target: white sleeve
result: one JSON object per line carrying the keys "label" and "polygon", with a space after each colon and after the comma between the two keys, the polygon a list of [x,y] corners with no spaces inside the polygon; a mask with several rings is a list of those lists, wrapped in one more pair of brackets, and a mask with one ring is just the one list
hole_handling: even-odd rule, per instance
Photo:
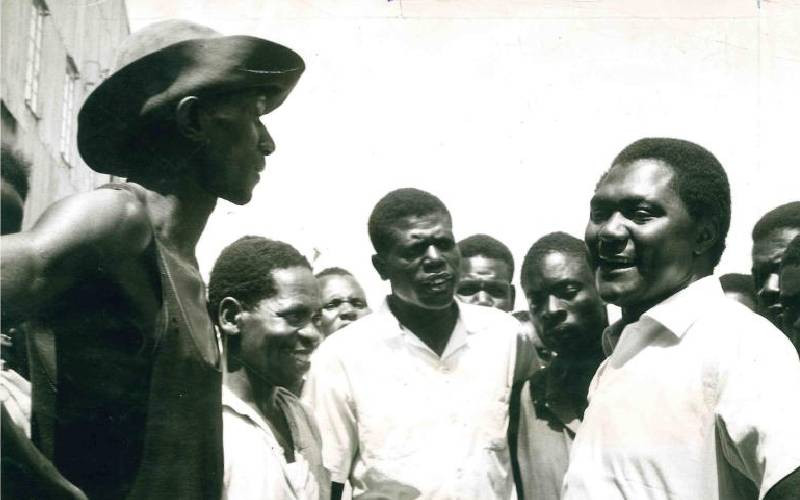
{"label": "white sleeve", "polygon": [[726,366],[721,366],[716,416],[716,422],[724,455],[728,462],[740,472],[753,481],[759,490],[759,499],[763,499],[769,489],[800,466],[800,361],[790,342],[776,329],[764,321],[755,323],[758,335],[744,335],[730,358],[725,361]]}
{"label": "white sleeve", "polygon": [[310,407],[318,424],[322,439],[322,450],[323,464],[330,474],[332,482],[345,483],[350,475],[352,464],[358,451],[358,441],[357,426],[351,389],[347,373],[340,359],[333,352],[327,352],[324,344],[312,359],[312,365],[302,392],[302,401]]}

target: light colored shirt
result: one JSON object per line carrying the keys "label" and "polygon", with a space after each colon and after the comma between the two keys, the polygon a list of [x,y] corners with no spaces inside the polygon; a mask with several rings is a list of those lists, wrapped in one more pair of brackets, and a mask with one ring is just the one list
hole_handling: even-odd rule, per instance
{"label": "light colored shirt", "polygon": [[636,323],[612,325],[605,333],[606,345],[614,351],[600,366],[589,389],[590,403],[573,446],[564,485],[564,500],[602,499],[657,500],[731,500],[763,498],[770,488],[800,465],[800,360],[785,336],[763,318],[724,296],[718,280],[711,276],[695,282],[649,310]]}
{"label": "light colored shirt", "polygon": [[[349,478],[356,498],[409,499],[509,499],[513,486],[506,433],[510,392],[514,379],[519,323],[513,317],[493,308],[460,304],[458,321],[441,356],[437,355],[415,335],[401,326],[384,302],[377,312],[361,319],[331,335],[315,353],[303,396],[317,417],[323,437],[323,457],[333,481],[342,483]],[[523,343],[524,353],[520,359],[525,367],[533,364],[535,353],[532,343]]]}
{"label": "light colored shirt", "polygon": [[222,385],[224,462],[224,486],[223,499],[238,500],[328,500],[330,496],[330,479],[321,462],[320,439],[316,425],[306,409],[289,391],[279,388],[277,398],[278,404],[285,416],[291,431],[295,449],[294,462],[287,463],[283,449],[260,412],[238,397],[229,389]]}

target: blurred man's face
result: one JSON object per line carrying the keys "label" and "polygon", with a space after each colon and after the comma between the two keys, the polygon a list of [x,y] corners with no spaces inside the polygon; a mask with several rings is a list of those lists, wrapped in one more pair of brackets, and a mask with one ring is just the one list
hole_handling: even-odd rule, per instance
{"label": "blurred man's face", "polygon": [[780,328],[782,325],[779,280],[778,274],[782,257],[789,243],[796,236],[800,233],[800,228],[776,228],[764,237],[754,242],[752,253],[753,268],[752,273],[756,290],[756,295],[760,313]]}
{"label": "blurred man's face", "polygon": [[427,309],[445,309],[452,305],[460,268],[460,253],[453,236],[451,219],[446,213],[433,213],[422,216],[409,216],[398,221],[393,228],[394,237],[391,247],[375,257],[381,263],[375,265],[383,278],[390,281],[393,295],[408,304]]}
{"label": "blurred man's face", "polygon": [[320,289],[322,306],[318,323],[323,335],[327,336],[369,313],[365,293],[353,276],[332,274],[320,277],[318,281]]}
{"label": "blurred man's face", "polygon": [[698,226],[691,218],[685,205],[672,186],[674,172],[666,163],[654,160],[639,160],[630,164],[614,166],[598,186],[592,199],[590,218],[586,228],[585,239],[594,263],[597,267],[596,274],[599,293],[604,300],[623,308],[644,311],[685,287],[693,276]]}
{"label": "blurred man's face", "polygon": [[553,251],[544,255],[536,265],[532,266],[531,273],[528,277],[528,287],[525,291],[536,331],[540,334],[545,346],[561,355],[574,356],[594,351],[598,348],[603,328],[608,325],[605,308],[595,287],[593,274],[586,259],[582,256]]}
{"label": "blurred man's face", "polygon": [[782,324],[784,333],[791,339],[796,348],[800,353],[800,265],[784,265],[780,272],[780,300],[783,309],[782,314]]}
{"label": "blurred man's face", "polygon": [[514,303],[514,294],[512,282],[512,270],[508,264],[502,260],[494,258],[476,255],[461,259],[461,277],[456,290],[456,295],[462,302],[484,306],[494,307],[507,312],[512,310]]}

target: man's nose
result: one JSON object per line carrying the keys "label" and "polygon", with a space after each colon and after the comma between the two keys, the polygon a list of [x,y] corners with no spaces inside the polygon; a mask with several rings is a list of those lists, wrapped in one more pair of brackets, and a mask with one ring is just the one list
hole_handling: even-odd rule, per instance
{"label": "man's nose", "polygon": [[339,307],[339,318],[347,320],[355,320],[357,317],[357,312],[350,302],[343,302]]}
{"label": "man's nose", "polygon": [[492,296],[488,294],[485,290],[481,290],[476,294],[474,295],[472,303],[477,305],[486,306],[494,306],[494,300]]}
{"label": "man's nose", "polygon": [[543,310],[543,319],[548,323],[552,324],[561,321],[565,315],[565,312],[560,300],[556,297],[552,295],[548,296],[548,297]]}
{"label": "man's nose", "polygon": [[424,257],[424,265],[426,270],[433,270],[437,269],[443,265],[444,261],[442,253],[439,248],[434,245],[429,245],[425,252]]}
{"label": "man's nose", "polygon": [[259,128],[259,138],[258,145],[259,149],[264,156],[268,156],[272,154],[275,150],[276,146],[273,139],[269,133],[266,127],[262,124]]}
{"label": "man's nose", "polygon": [[628,235],[624,219],[619,212],[615,212],[605,221],[601,223],[598,232],[598,236],[601,248],[601,253],[611,253],[613,254],[621,252],[624,248]]}
{"label": "man's nose", "polygon": [[309,321],[305,326],[297,331],[300,343],[305,347],[316,348],[322,341],[324,337],[322,333],[312,321]]}

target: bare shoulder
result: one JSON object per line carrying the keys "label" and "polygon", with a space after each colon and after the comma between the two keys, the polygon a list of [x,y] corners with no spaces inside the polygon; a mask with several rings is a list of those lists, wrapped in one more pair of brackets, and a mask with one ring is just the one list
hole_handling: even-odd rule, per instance
{"label": "bare shoulder", "polygon": [[152,234],[146,207],[134,194],[126,190],[108,189],[100,189],[94,191],[73,195],[52,205],[42,216],[30,232],[39,247],[66,250],[91,249],[103,256],[114,257],[139,253],[149,244]]}

